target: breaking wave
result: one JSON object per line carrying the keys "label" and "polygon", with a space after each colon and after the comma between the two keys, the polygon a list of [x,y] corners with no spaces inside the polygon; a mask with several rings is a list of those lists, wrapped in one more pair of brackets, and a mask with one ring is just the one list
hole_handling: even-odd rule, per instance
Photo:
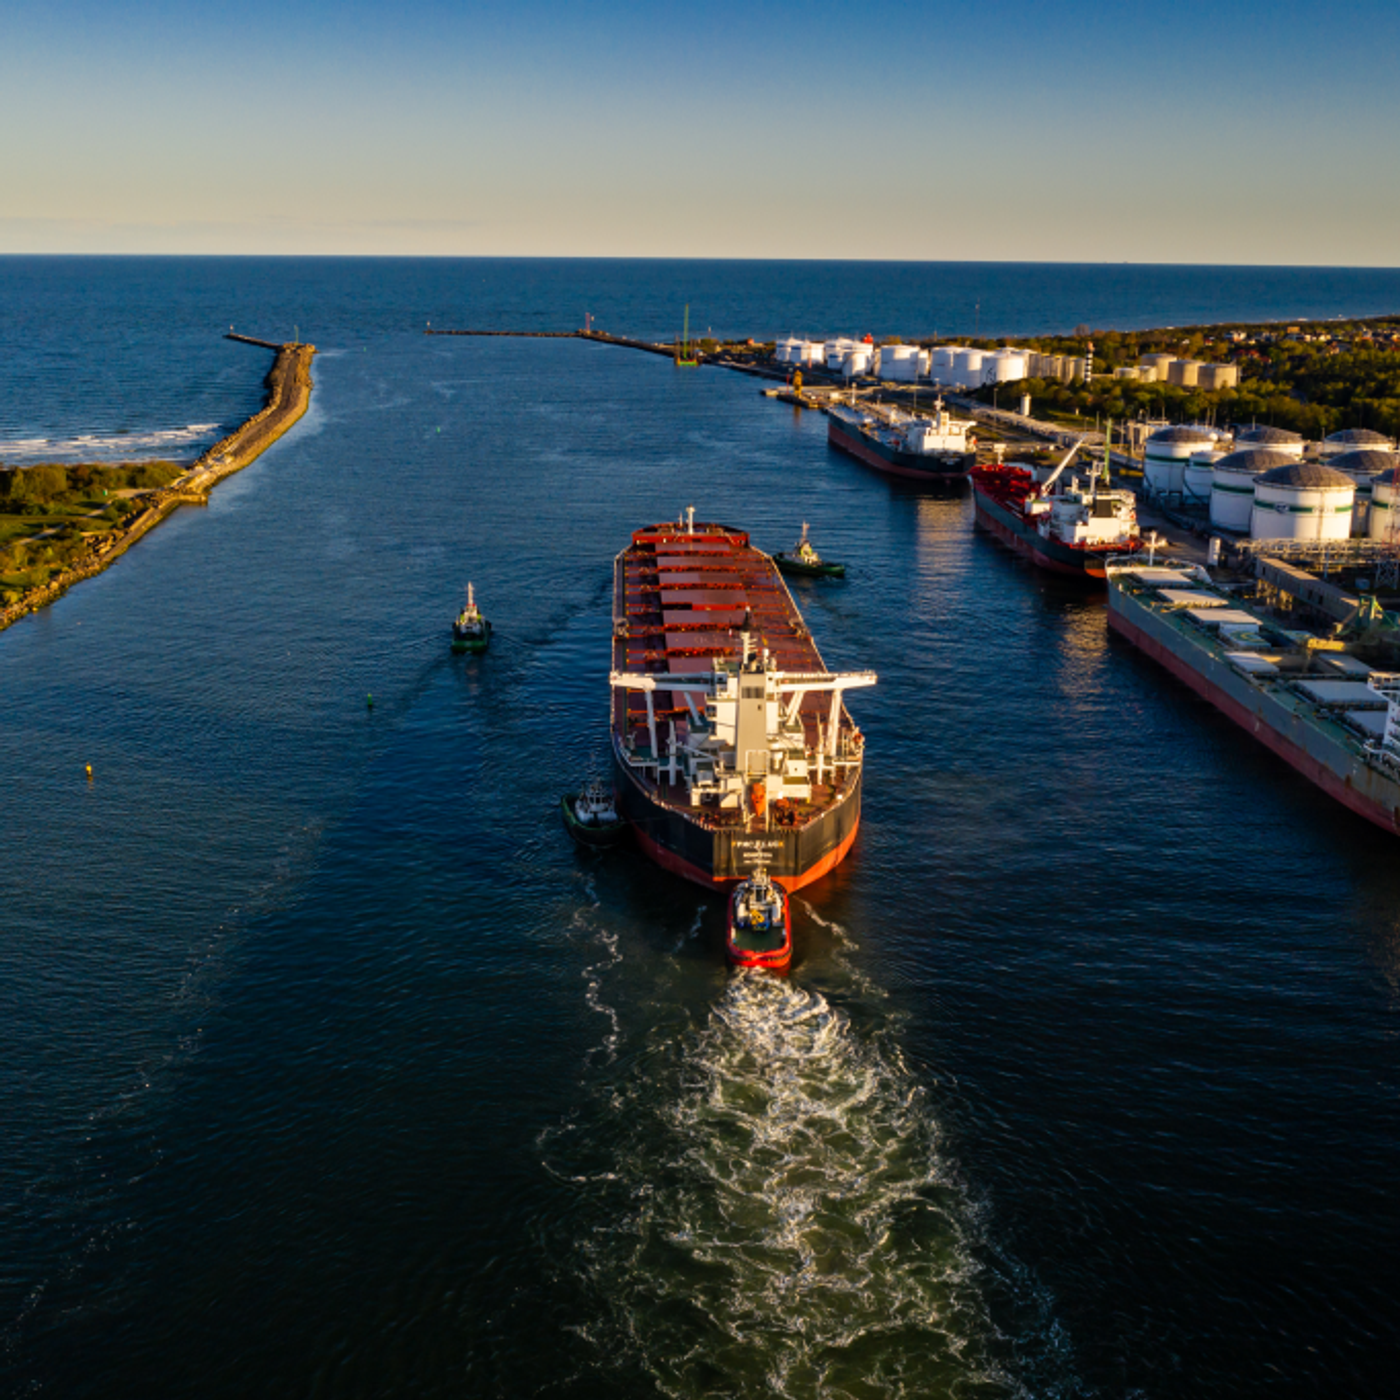
{"label": "breaking wave", "polygon": [[11,466],[37,462],[62,462],[117,461],[168,453],[192,457],[216,442],[221,435],[221,426],[215,422],[154,431],[107,434],[84,434],[66,438],[35,437],[19,439],[0,440],[0,464]]}
{"label": "breaking wave", "polygon": [[[590,1230],[576,1250],[597,1317],[582,1330],[606,1369],[640,1370],[667,1396],[918,1397],[941,1394],[1023,1395],[1027,1331],[1042,1354],[1056,1347],[1046,1309],[1023,1282],[1011,1338],[997,1331],[983,1289],[991,1274],[1005,1275],[978,1242],[978,1215],[940,1152],[939,1131],[926,1095],[893,1047],[861,1034],[820,994],[760,973],[733,976],[703,1025],[619,1063],[605,1093],[604,1124],[582,1155],[597,1154],[592,1164],[546,1162],[553,1174],[599,1192],[607,1226]],[[569,1156],[566,1131],[547,1150]]]}

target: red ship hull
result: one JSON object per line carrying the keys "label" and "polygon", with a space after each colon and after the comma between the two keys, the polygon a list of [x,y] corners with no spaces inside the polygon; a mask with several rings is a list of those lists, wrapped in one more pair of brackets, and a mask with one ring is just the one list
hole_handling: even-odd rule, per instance
{"label": "red ship hull", "polygon": [[783,900],[783,927],[781,944],[778,948],[759,950],[745,948],[736,940],[743,935],[736,929],[735,907],[739,892],[736,887],[729,900],[726,942],[726,956],[729,962],[737,967],[780,973],[789,971],[793,950],[791,928],[790,905],[788,900]]}
{"label": "red ship hull", "polygon": [[[685,691],[663,689],[666,677],[710,672],[718,659],[732,665],[741,655],[740,629],[747,625],[783,672],[820,673],[826,668],[773,560],[751,546],[745,533],[715,525],[679,526],[669,523],[637,531],[615,566],[613,670],[652,678],[656,754],[667,755],[672,738],[684,739],[691,721]],[[629,821],[641,850],[661,867],[707,888],[727,888],[761,867],[788,891],[798,890],[828,874],[851,850],[860,826],[861,768],[858,759],[830,768],[814,783],[810,802],[774,804],[765,816],[692,804],[685,784],[667,781],[665,765],[644,757],[653,742],[642,693],[615,689],[612,702],[613,764],[619,812]],[[797,715],[813,750],[830,718],[830,697],[813,694],[804,700]],[[839,739],[842,745],[859,744],[858,731],[841,705]]]}
{"label": "red ship hull", "polygon": [[1107,546],[1076,546],[1043,536],[1025,515],[1024,510],[1033,481],[1030,473],[1018,468],[980,468],[972,473],[976,522],[1011,548],[1041,567],[1062,575],[1101,584],[1106,580],[1105,560],[1110,556],[1130,553],[1140,547],[1136,539]]}

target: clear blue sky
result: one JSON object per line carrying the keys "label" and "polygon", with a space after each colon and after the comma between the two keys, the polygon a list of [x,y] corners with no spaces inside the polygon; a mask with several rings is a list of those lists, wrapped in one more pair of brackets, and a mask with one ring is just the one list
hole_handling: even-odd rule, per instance
{"label": "clear blue sky", "polygon": [[1400,3],[1365,0],[1346,6],[1287,0],[1274,4],[1004,2],[698,3],[513,3],[202,0],[57,0],[1,22],[0,252],[366,253],[1070,260],[1400,265]]}

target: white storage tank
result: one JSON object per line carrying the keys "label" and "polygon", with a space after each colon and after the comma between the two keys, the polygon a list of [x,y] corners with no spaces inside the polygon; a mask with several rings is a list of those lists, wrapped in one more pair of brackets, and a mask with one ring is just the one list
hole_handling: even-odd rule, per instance
{"label": "white storage tank", "polygon": [[1267,471],[1255,477],[1250,532],[1252,539],[1342,540],[1350,538],[1355,484],[1349,476],[1328,466],[1295,460]]}
{"label": "white storage tank", "polygon": [[935,347],[930,353],[928,376],[939,384],[948,385],[954,381],[954,371],[955,355],[960,347],[946,346]]}
{"label": "white storage tank", "polygon": [[1019,380],[1028,377],[1027,357],[1024,352],[1006,349],[995,352],[983,362],[982,383],[1004,383]]}
{"label": "white storage tank", "polygon": [[1149,496],[1181,495],[1184,490],[1185,461],[1196,453],[1214,448],[1215,437],[1209,430],[1189,425],[1179,425],[1159,429],[1148,437],[1145,444],[1144,487]]}
{"label": "white storage tank", "polygon": [[781,363],[800,363],[800,354],[803,341],[792,337],[785,337],[776,342],[774,359]]}
{"label": "white storage tank", "polygon": [[1329,456],[1327,466],[1344,473],[1353,480],[1356,490],[1354,501],[1351,534],[1363,538],[1368,534],[1370,506],[1373,498],[1373,483],[1377,477],[1400,466],[1400,454],[1373,448],[1364,448]]}
{"label": "white storage tank", "polygon": [[958,350],[954,360],[953,382],[969,387],[979,386],[982,381],[982,371],[987,352],[977,349],[964,348]]}
{"label": "white storage tank", "polygon": [[1330,435],[1320,444],[1320,453],[1325,458],[1340,453],[1366,449],[1393,451],[1396,446],[1395,441],[1374,430],[1362,428],[1343,429]]}
{"label": "white storage tank", "polygon": [[1183,474],[1183,500],[1188,503],[1209,506],[1213,481],[1213,464],[1225,455],[1216,449],[1194,452],[1186,461]]}
{"label": "white storage tank", "polygon": [[1253,427],[1236,432],[1235,443],[1237,448],[1262,448],[1284,452],[1296,459],[1303,457],[1306,444],[1302,436],[1289,430],[1266,425]]}
{"label": "white storage tank", "polygon": [[842,362],[841,371],[846,378],[853,378],[869,374],[871,371],[874,355],[873,347],[866,345],[858,345],[849,351]]}
{"label": "white storage tank", "polygon": [[833,371],[840,371],[846,355],[852,347],[852,342],[848,339],[838,339],[825,342],[823,349],[823,358],[826,368]]}
{"label": "white storage tank", "polygon": [[1395,543],[1400,542],[1400,467],[1385,472],[1372,479],[1372,494],[1368,522],[1368,535],[1370,539]]}
{"label": "white storage tank", "polygon": [[881,379],[898,382],[913,382],[917,379],[919,370],[919,347],[899,344],[881,346],[878,372]]}
{"label": "white storage tank", "polygon": [[1240,533],[1250,532],[1251,526],[1256,477],[1275,468],[1296,465],[1291,455],[1260,448],[1243,448],[1226,454],[1212,463],[1212,485],[1210,501],[1210,519],[1212,526]]}

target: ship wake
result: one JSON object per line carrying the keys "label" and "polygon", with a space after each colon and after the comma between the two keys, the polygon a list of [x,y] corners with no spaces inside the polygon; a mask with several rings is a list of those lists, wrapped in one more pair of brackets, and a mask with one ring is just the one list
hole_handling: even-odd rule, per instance
{"label": "ship wake", "polygon": [[[610,1144],[609,1163],[588,1178],[610,1196],[609,1226],[587,1232],[580,1263],[599,1315],[584,1330],[608,1369],[644,1373],[668,1396],[912,1397],[946,1393],[1024,1395],[1023,1341],[997,1330],[985,1301],[987,1273],[1005,1276],[978,1246],[978,1217],[940,1152],[938,1127],[924,1093],[893,1047],[857,1033],[850,1020],[819,994],[760,973],[733,977],[704,1024],[631,1060],[632,1073],[609,1084],[602,1131],[592,1142]],[[1012,1331],[1046,1336],[1044,1309],[1020,1307]]]}

